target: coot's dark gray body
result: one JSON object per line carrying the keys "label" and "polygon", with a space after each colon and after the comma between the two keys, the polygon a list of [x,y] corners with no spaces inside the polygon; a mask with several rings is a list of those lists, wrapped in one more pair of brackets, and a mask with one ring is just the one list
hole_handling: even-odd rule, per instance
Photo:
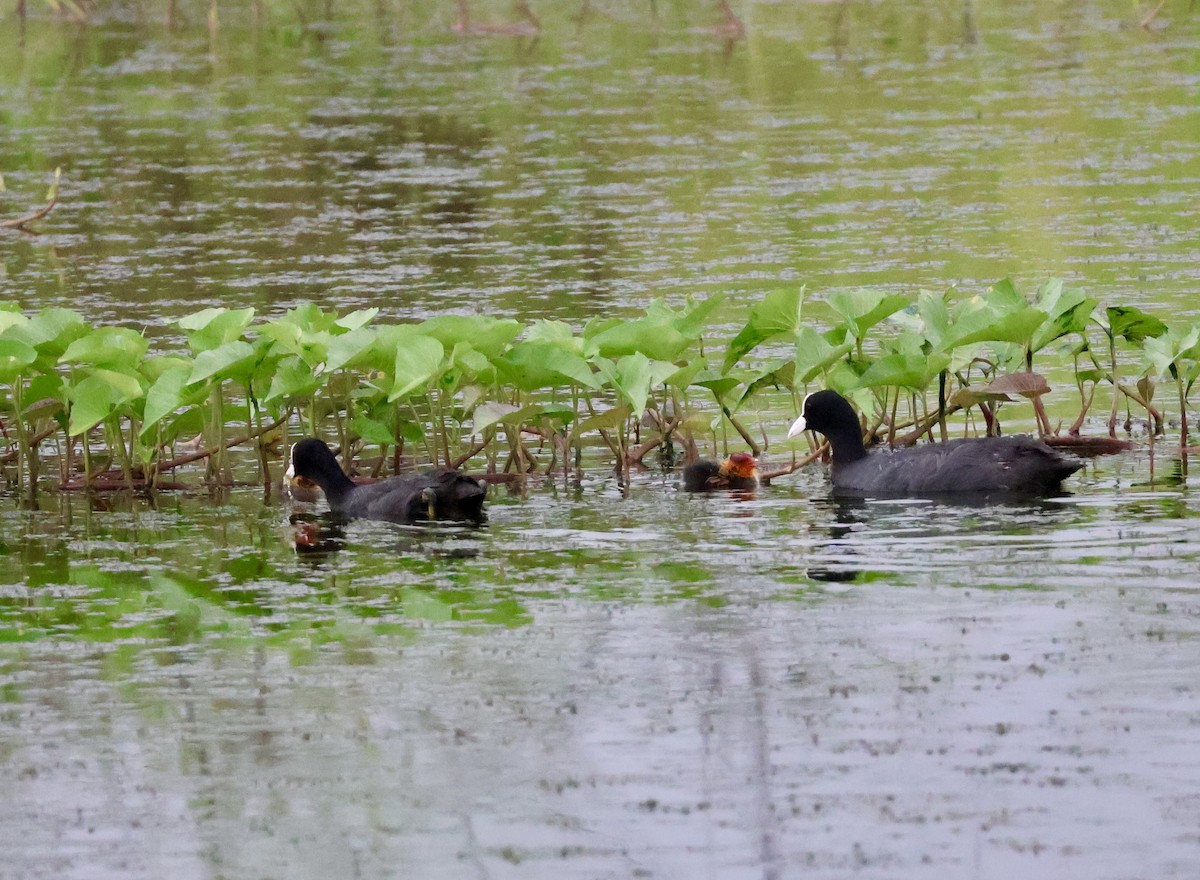
{"label": "coot's dark gray body", "polygon": [[1034,438],[1022,436],[957,440],[894,450],[876,450],[848,463],[839,463],[835,450],[831,473],[832,484],[839,493],[880,496],[912,496],[955,493],[996,494],[1042,494],[1057,491],[1063,480],[1082,467],[1082,463],[1067,458]]}
{"label": "coot's dark gray body", "polygon": [[831,478],[835,492],[848,495],[892,497],[958,494],[987,495],[1040,495],[1057,491],[1065,479],[1083,466],[1081,462],[1060,453],[1036,439],[1025,436],[966,439],[893,450],[865,450],[857,416],[846,400],[833,391],[820,391],[806,397],[802,415],[792,427],[789,437],[809,428],[825,435],[830,441],[833,458]]}
{"label": "coot's dark gray body", "polygon": [[346,476],[328,446],[318,438],[306,438],[293,446],[288,474],[303,477],[320,485],[332,510],[340,516],[404,522],[432,519],[483,521],[484,515],[482,508],[486,495],[486,486],[475,479],[452,469],[441,469],[429,473],[394,477],[374,483],[357,485]]}

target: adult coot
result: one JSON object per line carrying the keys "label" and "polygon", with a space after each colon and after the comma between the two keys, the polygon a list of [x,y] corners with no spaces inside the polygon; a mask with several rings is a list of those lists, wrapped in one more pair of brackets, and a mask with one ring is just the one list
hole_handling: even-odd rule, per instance
{"label": "adult coot", "polygon": [[429,473],[394,477],[374,483],[357,485],[344,473],[329,447],[319,438],[304,438],[292,447],[287,477],[300,477],[319,485],[334,513],[342,516],[406,522],[429,519],[468,520],[479,522],[484,518],[482,507],[486,493],[486,484],[452,469],[440,469]]}
{"label": "adult coot", "polygon": [[1082,462],[1061,454],[1034,438],[1024,436],[965,439],[893,450],[866,451],[858,418],[848,401],[831,389],[812,393],[806,397],[801,416],[790,428],[788,436],[793,437],[808,429],[822,434],[829,440],[832,450],[831,477],[835,493],[880,496],[913,496],[970,493],[978,495],[1036,495],[1057,491],[1063,480],[1082,467]]}
{"label": "adult coot", "polygon": [[738,452],[731,455],[719,463],[709,460],[699,460],[685,467],[683,471],[683,482],[685,490],[690,492],[705,491],[717,489],[752,490],[758,487],[759,477],[756,460],[751,454]]}

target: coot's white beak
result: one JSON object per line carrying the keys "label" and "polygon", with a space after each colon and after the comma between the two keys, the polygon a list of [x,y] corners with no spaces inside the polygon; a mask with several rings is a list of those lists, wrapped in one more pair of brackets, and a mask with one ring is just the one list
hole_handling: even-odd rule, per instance
{"label": "coot's white beak", "polygon": [[803,416],[800,416],[791,426],[788,432],[788,438],[793,438],[803,433],[807,428],[805,420]]}
{"label": "coot's white beak", "polygon": [[292,454],[294,450],[294,445],[289,451],[288,459],[289,463],[284,475],[287,480],[292,480],[295,476],[294,466],[292,458]]}

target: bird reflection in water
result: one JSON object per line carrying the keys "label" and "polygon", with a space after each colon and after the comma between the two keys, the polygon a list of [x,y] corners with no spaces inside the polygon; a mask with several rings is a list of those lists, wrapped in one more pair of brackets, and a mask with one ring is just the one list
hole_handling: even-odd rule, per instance
{"label": "bird reflection in water", "polygon": [[343,548],[345,541],[343,522],[327,514],[294,513],[288,518],[292,531],[292,541],[297,554],[314,562],[318,562],[334,554]]}
{"label": "bird reflection in water", "polygon": [[809,566],[806,572],[810,579],[823,582],[846,583],[857,580],[862,571],[854,564],[859,553],[851,544],[843,542],[867,517],[866,505],[862,499],[833,497],[814,502],[814,506],[830,508],[833,515],[833,521],[828,528],[829,539],[823,557],[833,564]]}
{"label": "bird reflection in water", "polygon": [[[446,559],[460,559],[473,558],[480,553],[473,539],[481,525],[471,523],[421,522],[403,525],[391,524],[378,526],[366,525],[368,529],[386,529],[394,535],[395,541],[389,549],[397,555],[421,555]],[[294,549],[299,556],[314,563],[319,563],[327,560],[347,545],[346,526],[352,519],[327,511],[322,513],[293,512],[289,518]]]}

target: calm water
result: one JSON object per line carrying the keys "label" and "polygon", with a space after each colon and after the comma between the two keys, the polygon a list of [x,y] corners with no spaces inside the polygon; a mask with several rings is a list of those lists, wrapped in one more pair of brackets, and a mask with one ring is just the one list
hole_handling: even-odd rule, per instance
{"label": "calm water", "polygon": [[[1173,460],[1141,450],[1089,464],[1062,498],[1011,507],[889,503],[836,505],[815,467],[748,498],[688,498],[657,470],[638,475],[628,496],[599,468],[577,482],[494,488],[485,527],[407,529],[363,522],[333,532],[315,507],[284,505],[247,490],[143,499],[46,494],[32,511],[0,495],[0,878],[420,877],[425,878],[1193,878],[1200,869],[1200,508]],[[729,290],[729,317],[764,290],[807,281],[816,295],[869,282],[904,291],[1064,275],[1110,304],[1134,302],[1173,318],[1196,311],[1196,97],[1200,18],[1174,3],[1147,33],[1129,4],[743,3],[748,36],[730,47],[701,30],[718,19],[708,5],[605,2],[582,26],[547,4],[541,40],[454,36],[452,4],[415,1],[346,12],[306,34],[281,7],[256,31],[244,10],[222,10],[222,31],[210,42],[201,16],[167,34],[149,5],[90,27],[0,18],[0,210],[7,217],[39,202],[54,165],[64,167],[63,201],[36,237],[0,232],[0,297],[30,308],[67,303],[93,320],[159,327],[203,304],[380,306],[390,320],[460,310],[523,318],[636,313],[653,297]],[[508,4],[475,5],[480,20],[502,19]]]}
{"label": "calm water", "polygon": [[[208,302],[255,305],[270,313],[300,301],[379,305],[390,318],[471,309],[521,318],[635,311],[652,298],[721,289],[738,295],[806,281],[816,293],[868,283],[911,292],[959,284],[972,291],[1007,275],[1033,285],[1050,276],[1070,277],[1109,304],[1133,302],[1195,312],[1197,191],[1200,173],[1194,116],[1200,19],[1181,10],[1152,33],[1136,27],[1125,1],[1082,4],[921,2],[839,5],[746,3],[748,37],[731,48],[697,30],[715,20],[705,7],[660,2],[657,20],[639,3],[611,3],[580,27],[561,9],[545,11],[546,31],[540,41],[460,38],[450,33],[454,4],[412,1],[343,20],[303,37],[282,9],[258,32],[235,9],[213,43],[198,26],[165,35],[148,9],[142,21],[86,30],[34,21],[21,44],[13,21],[0,31],[0,144],[8,214],[40,200],[53,167],[63,166],[64,200],[40,238],[5,237],[0,296],[30,307],[65,301],[97,320],[158,323]],[[478,18],[501,19],[506,5],[476,2]]]}

